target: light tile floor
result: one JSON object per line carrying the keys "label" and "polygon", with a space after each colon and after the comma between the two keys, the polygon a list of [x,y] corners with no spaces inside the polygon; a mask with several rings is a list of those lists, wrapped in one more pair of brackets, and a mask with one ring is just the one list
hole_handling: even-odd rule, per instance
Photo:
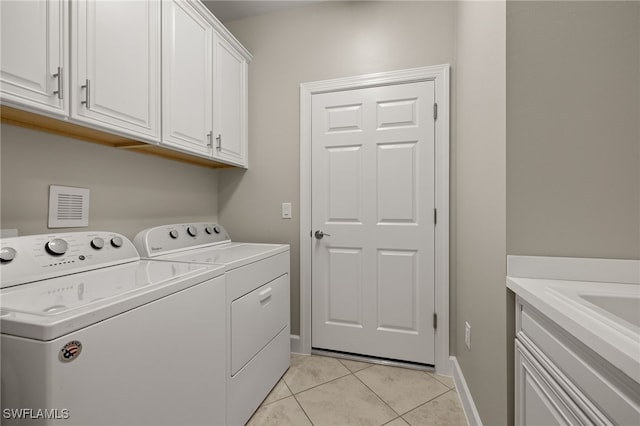
{"label": "light tile floor", "polygon": [[333,425],[340,426],[363,425],[411,426],[428,425],[468,425],[452,378],[421,371],[366,363],[314,355],[308,356],[292,354],[290,368],[249,421],[248,426],[284,426]]}

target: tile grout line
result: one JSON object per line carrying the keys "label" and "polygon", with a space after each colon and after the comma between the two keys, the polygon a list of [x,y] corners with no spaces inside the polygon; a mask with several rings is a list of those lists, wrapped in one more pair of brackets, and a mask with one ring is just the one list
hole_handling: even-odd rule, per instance
{"label": "tile grout line", "polygon": [[292,396],[306,417],[309,421],[312,426],[314,425],[313,421],[311,419],[300,402],[297,398],[295,394],[292,394]]}
{"label": "tile grout line", "polygon": [[426,374],[430,377],[434,379],[443,385],[451,390],[452,389],[456,389],[455,385],[455,381],[452,388],[449,385],[438,379],[436,373],[424,372]]}
{"label": "tile grout line", "polygon": [[[295,393],[289,388],[289,389],[292,393],[292,395],[296,395],[316,388],[323,385],[337,380],[353,374],[354,373],[349,372],[348,373],[338,377],[336,377],[325,382],[318,384],[306,389],[304,389]],[[288,384],[287,387],[289,387]]]}
{"label": "tile grout line", "polygon": [[382,401],[384,405],[385,405],[389,408],[400,417],[403,415],[399,413],[394,409],[376,392],[372,389],[365,383],[354,373],[353,374],[355,378],[359,381],[377,397]]}
{"label": "tile grout line", "polygon": [[380,426],[384,426],[389,424],[399,419],[401,419],[406,422],[406,420],[405,420],[400,416],[398,416],[393,419],[392,419],[388,422],[387,422]]}
{"label": "tile grout line", "polygon": [[454,389],[448,389],[448,390],[440,394],[421,404],[408,411],[401,415],[399,416],[402,417],[404,421],[410,424],[403,416],[419,408],[424,406],[437,399],[452,391]]}
{"label": "tile grout line", "polygon": [[[451,388],[447,385],[434,378],[433,379],[444,386],[447,390],[441,393],[411,409],[410,409],[403,413],[399,413],[394,409],[379,395],[365,383],[354,373],[352,374],[369,389],[379,398],[400,417],[401,417],[410,412],[428,403],[452,390],[456,388]],[[428,375],[430,378],[430,374],[426,372],[422,372]],[[401,367],[391,367],[394,368],[403,368]],[[402,419],[408,423],[404,418]]]}

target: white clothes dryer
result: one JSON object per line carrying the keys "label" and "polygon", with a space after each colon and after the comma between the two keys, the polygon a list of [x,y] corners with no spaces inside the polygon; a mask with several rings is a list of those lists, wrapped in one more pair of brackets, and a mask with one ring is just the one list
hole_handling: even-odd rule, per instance
{"label": "white clothes dryer", "polygon": [[213,223],[171,224],[141,231],[134,239],[135,246],[144,258],[194,264],[224,264],[226,268],[227,304],[227,425],[244,425],[290,366],[290,293],[289,284],[290,250],[287,244],[267,244],[232,242],[227,232],[222,226]]}
{"label": "white clothes dryer", "polygon": [[131,241],[119,234],[108,232],[75,232],[7,238],[0,241],[1,279],[0,293],[2,425],[224,425],[226,404],[224,349],[226,331],[224,266],[141,260]]}

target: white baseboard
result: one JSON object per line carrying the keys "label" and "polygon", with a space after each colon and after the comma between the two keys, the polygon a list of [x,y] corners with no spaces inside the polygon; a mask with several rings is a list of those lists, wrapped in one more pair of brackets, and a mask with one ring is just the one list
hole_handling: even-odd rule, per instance
{"label": "white baseboard", "polygon": [[453,368],[453,375],[457,391],[461,401],[469,426],[482,426],[482,422],[470,393],[465,379],[455,356],[450,357]]}
{"label": "white baseboard", "polygon": [[[290,343],[291,351],[292,353],[305,354],[302,349],[301,347],[301,343],[300,336],[298,335],[291,335],[290,338]],[[309,355],[308,353],[305,355]]]}

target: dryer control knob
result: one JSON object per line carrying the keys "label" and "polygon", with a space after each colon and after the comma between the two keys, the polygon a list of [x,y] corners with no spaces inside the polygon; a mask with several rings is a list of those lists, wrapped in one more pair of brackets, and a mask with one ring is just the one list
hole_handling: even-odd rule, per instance
{"label": "dryer control knob", "polygon": [[179,234],[177,230],[171,230],[169,233],[169,234],[172,239],[176,239],[178,238]]}
{"label": "dryer control knob", "polygon": [[206,227],[205,225],[205,231],[207,234],[211,234],[213,233],[213,229],[212,227],[207,225]]}
{"label": "dryer control knob", "polygon": [[98,237],[97,237],[93,239],[90,244],[93,249],[99,250],[103,248],[104,246],[104,241],[102,238]]}
{"label": "dryer control knob", "polygon": [[216,234],[219,234],[221,232],[219,227],[218,226],[214,226],[213,229]]}
{"label": "dryer control knob", "polygon": [[194,226],[190,226],[187,228],[187,232],[190,236],[195,237],[197,234],[197,228]]}
{"label": "dryer control knob", "polygon": [[60,239],[56,238],[47,242],[45,245],[45,248],[48,253],[55,256],[60,256],[65,254],[68,248],[68,243],[64,239]]}
{"label": "dryer control knob", "polygon": [[6,263],[10,262],[15,258],[17,253],[16,250],[11,247],[5,247],[0,250],[0,262],[2,263]]}
{"label": "dryer control knob", "polygon": [[122,247],[123,243],[123,239],[117,236],[115,237],[113,237],[110,242],[111,244],[114,248],[118,248]]}

